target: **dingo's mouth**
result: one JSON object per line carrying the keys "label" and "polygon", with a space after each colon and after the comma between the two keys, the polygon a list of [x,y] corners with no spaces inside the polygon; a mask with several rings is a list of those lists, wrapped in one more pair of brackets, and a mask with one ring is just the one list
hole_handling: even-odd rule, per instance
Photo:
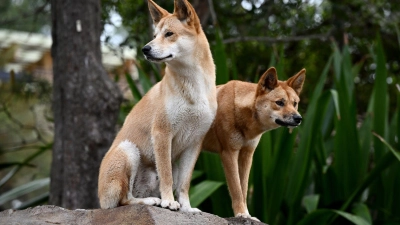
{"label": "dingo's mouth", "polygon": [[281,126],[290,127],[298,127],[296,126],[300,125],[300,123],[290,122],[291,123],[283,121],[279,119],[277,119],[276,118],[275,123]]}
{"label": "dingo's mouth", "polygon": [[166,57],[162,58],[158,58],[146,55],[146,59],[150,61],[155,61],[155,62],[164,60],[170,58],[174,57],[171,55],[173,54],[169,55]]}

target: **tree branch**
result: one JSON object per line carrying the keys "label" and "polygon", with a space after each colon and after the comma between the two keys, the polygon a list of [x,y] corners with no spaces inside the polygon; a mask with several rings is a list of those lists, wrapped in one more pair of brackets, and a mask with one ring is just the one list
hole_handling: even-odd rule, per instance
{"label": "tree branch", "polygon": [[214,8],[213,0],[208,0],[209,8],[210,13],[212,18],[213,24],[215,26],[217,26],[218,22],[217,17],[217,15]]}
{"label": "tree branch", "polygon": [[226,44],[240,42],[246,42],[255,41],[262,42],[277,43],[292,42],[305,40],[312,39],[321,39],[319,40],[326,41],[330,36],[330,32],[329,32],[325,34],[302,35],[303,36],[282,37],[276,37],[278,38],[261,36],[256,37],[252,36],[246,36],[234,38],[231,38],[223,40],[223,43]]}

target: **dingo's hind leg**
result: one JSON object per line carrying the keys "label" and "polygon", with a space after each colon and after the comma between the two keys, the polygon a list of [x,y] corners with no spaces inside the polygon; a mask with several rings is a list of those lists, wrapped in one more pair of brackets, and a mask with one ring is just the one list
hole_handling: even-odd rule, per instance
{"label": "dingo's hind leg", "polygon": [[[133,184],[138,171],[138,169],[140,162],[140,155],[139,150],[136,146],[136,145],[131,142],[127,140],[124,141],[120,143],[118,147],[120,147],[126,154],[128,159],[130,170],[129,184],[128,185],[129,189],[120,202],[120,205],[142,204],[149,205],[160,205],[162,199],[155,197],[139,198],[135,198],[132,193],[133,193]],[[125,186],[127,186],[126,183]]]}
{"label": "dingo's hind leg", "polygon": [[139,150],[134,143],[127,140],[124,140],[106,156],[102,163],[100,171],[99,182],[99,196],[101,208],[105,209],[110,208],[114,208],[120,205],[125,205],[139,203],[150,205],[155,205],[160,204],[160,200],[157,198],[146,198],[142,199],[138,198],[134,198],[132,193],[133,189],[133,185],[138,169],[140,161],[140,155]]}

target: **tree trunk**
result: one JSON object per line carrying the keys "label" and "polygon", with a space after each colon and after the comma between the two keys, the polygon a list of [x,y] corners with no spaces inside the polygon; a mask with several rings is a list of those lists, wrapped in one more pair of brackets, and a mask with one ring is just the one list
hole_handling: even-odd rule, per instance
{"label": "tree trunk", "polygon": [[116,85],[111,81],[101,63],[100,37],[101,27],[100,15],[101,11],[100,0],[51,0],[52,26],[52,33],[53,43],[52,48],[54,81],[53,92],[53,105],[55,128],[50,193],[50,204],[56,205],[71,209],[82,208],[98,208],[97,185],[99,167],[102,158],[110,146],[115,134],[115,125],[121,100],[121,95]]}

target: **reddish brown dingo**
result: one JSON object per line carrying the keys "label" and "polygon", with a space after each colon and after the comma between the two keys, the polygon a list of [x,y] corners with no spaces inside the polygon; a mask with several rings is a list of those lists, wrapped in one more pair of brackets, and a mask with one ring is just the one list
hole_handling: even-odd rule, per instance
{"label": "reddish brown dingo", "polygon": [[305,78],[305,68],[297,74],[285,81],[278,80],[275,68],[271,68],[266,71],[257,84],[238,81],[231,81],[226,84],[217,87],[218,110],[214,123],[207,134],[203,144],[204,149],[219,153],[221,158],[228,186],[232,200],[232,205],[235,216],[258,219],[250,216],[246,203],[248,184],[248,180],[254,151],[263,133],[281,126],[292,127],[296,127],[301,123],[302,119],[297,110],[299,101],[299,97]]}

